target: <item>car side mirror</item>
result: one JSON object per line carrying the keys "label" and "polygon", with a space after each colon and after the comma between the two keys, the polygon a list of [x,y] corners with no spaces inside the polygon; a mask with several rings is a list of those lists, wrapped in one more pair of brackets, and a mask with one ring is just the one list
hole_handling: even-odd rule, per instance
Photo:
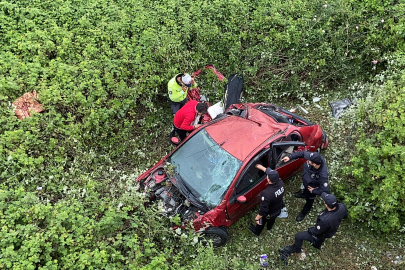
{"label": "car side mirror", "polygon": [[246,197],[242,195],[243,196],[239,196],[237,199],[237,202],[241,204],[245,204],[247,201]]}

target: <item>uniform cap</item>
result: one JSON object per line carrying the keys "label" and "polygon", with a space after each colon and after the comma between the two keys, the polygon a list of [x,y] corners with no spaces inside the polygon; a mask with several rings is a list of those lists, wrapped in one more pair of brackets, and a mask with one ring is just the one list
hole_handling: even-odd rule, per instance
{"label": "uniform cap", "polygon": [[335,207],[337,203],[337,199],[336,198],[333,194],[329,194],[325,192],[324,191],[321,195],[321,196],[325,203],[329,208],[333,208]]}
{"label": "uniform cap", "polygon": [[267,169],[266,167],[266,173],[272,183],[275,183],[279,180],[280,176],[279,178],[279,173],[277,171],[273,170],[272,169],[268,167]]}
{"label": "uniform cap", "polygon": [[314,163],[318,165],[322,163],[322,159],[320,154],[318,152],[314,152],[310,154],[309,160]]}
{"label": "uniform cap", "polygon": [[183,75],[181,79],[182,79],[182,81],[187,87],[191,87],[191,79],[192,79],[190,75],[188,74],[184,74],[186,75]]}

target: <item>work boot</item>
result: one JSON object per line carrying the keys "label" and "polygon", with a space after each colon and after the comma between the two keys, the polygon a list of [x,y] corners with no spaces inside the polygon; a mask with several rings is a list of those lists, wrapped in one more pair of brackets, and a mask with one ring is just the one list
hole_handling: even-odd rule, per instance
{"label": "work boot", "polygon": [[320,245],[312,244],[313,247],[319,250],[321,250],[321,246],[323,245]]}
{"label": "work boot", "polygon": [[291,254],[294,253],[300,253],[302,252],[301,248],[294,247],[296,246],[294,245],[290,245],[292,246],[287,246],[284,248],[284,252],[285,251]]}
{"label": "work boot", "polygon": [[260,235],[256,233],[256,226],[252,224],[251,224],[249,228],[249,229],[254,235],[258,236]]}
{"label": "work boot", "polygon": [[291,254],[285,250],[280,249],[278,250],[281,256],[280,255],[280,260],[285,264],[283,265],[288,265],[288,259]]}
{"label": "work boot", "polygon": [[302,210],[296,218],[296,221],[299,222],[303,220],[305,218],[306,214],[306,212],[305,214]]}
{"label": "work boot", "polygon": [[297,198],[305,198],[304,194],[302,190],[300,190],[296,192],[295,191],[294,196]]}

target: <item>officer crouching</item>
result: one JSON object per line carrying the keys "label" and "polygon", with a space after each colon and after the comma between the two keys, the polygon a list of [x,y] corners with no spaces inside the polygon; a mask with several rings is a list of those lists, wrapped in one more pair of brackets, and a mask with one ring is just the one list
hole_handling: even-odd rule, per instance
{"label": "officer crouching", "polygon": [[274,224],[276,219],[280,214],[283,207],[284,183],[280,178],[278,172],[270,168],[266,168],[258,163],[255,167],[260,170],[266,172],[268,185],[265,190],[262,191],[261,198],[259,213],[255,218],[256,222],[256,226],[252,224],[250,225],[249,230],[255,235],[259,236],[267,222],[267,230],[271,230]]}
{"label": "officer crouching", "polygon": [[337,199],[333,194],[329,194],[325,192],[320,195],[324,201],[326,209],[318,215],[317,221],[314,227],[309,228],[308,231],[300,232],[295,235],[295,243],[291,246],[286,246],[283,250],[279,250],[281,257],[280,259],[287,265],[288,257],[293,253],[300,253],[302,252],[301,248],[304,240],[313,244],[311,245],[319,250],[326,238],[331,238],[337,231],[339,227],[342,220],[343,219],[348,217],[348,212],[346,206],[342,203],[337,203]]}

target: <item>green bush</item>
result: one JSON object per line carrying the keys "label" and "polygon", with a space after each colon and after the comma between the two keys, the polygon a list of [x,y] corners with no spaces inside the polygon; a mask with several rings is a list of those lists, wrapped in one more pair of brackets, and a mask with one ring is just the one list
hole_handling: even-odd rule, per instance
{"label": "green bush", "polygon": [[[77,269],[77,264],[86,268],[179,269],[198,260],[204,260],[197,267],[210,268],[218,258],[218,267],[237,267],[240,262],[228,263],[226,257],[214,255],[209,247],[197,259],[193,254],[195,247],[189,235],[179,236],[167,229],[170,224],[150,209],[143,209],[135,191],[135,177],[171,149],[167,139],[172,119],[169,110],[166,84],[177,72],[191,72],[212,63],[226,76],[237,71],[245,75],[245,100],[267,101],[275,97],[304,98],[320,92],[327,93],[341,89],[356,81],[364,80],[386,68],[385,54],[403,48],[404,31],[403,22],[404,6],[396,1],[360,1],[338,0],[326,3],[318,0],[282,1],[243,0],[223,1],[182,1],[96,0],[80,1],[6,0],[0,2],[0,167],[2,241],[0,262],[3,268],[26,269]],[[11,103],[25,92],[37,90],[46,111],[20,122],[13,113]],[[200,79],[202,92],[211,97],[213,104],[223,95],[222,83],[214,82],[215,77],[208,73]]]}
{"label": "green bush", "polygon": [[[372,94],[359,105],[358,121],[361,125],[358,131],[359,135],[350,165],[345,170],[352,179],[344,185],[340,185],[339,189],[347,194],[346,200],[350,206],[350,216],[379,232],[388,232],[397,230],[405,231],[405,211],[403,207],[405,203],[405,180],[404,176],[405,160],[405,73],[403,69],[405,65],[405,59],[404,54],[392,61],[392,72],[380,74],[377,78],[377,86],[369,87]],[[379,85],[383,80],[384,84]]]}
{"label": "green bush", "polygon": [[44,201],[41,195],[41,191],[34,193],[27,192],[20,188],[15,190],[0,190],[0,236],[2,240],[0,244],[1,255],[0,262],[0,268],[5,269],[109,269],[114,268],[141,269],[170,269],[179,269],[183,266],[191,264],[190,260],[196,247],[203,253],[212,254],[212,246],[204,247],[196,243],[197,238],[188,230],[183,230],[178,233],[170,229],[169,221],[165,218],[156,214],[154,208],[144,209],[141,197],[134,196],[129,200],[122,202],[114,207],[107,202],[90,196],[81,201],[75,199],[61,200],[54,204]]}

